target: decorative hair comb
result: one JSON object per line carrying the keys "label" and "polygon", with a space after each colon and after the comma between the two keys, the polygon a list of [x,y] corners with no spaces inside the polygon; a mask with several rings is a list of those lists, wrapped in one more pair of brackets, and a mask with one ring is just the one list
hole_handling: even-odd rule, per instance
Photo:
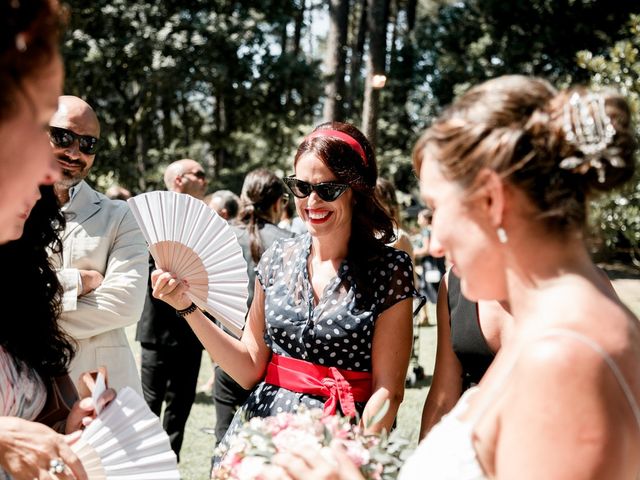
{"label": "decorative hair comb", "polygon": [[619,155],[619,149],[609,148],[616,132],[610,118],[606,113],[604,97],[600,94],[589,93],[583,96],[576,92],[570,98],[568,102],[564,107],[562,127],[566,140],[582,153],[581,157],[572,156],[564,159],[559,164],[560,168],[575,171],[582,174],[586,173],[591,167],[597,171],[599,183],[605,182],[605,163],[609,163],[612,167],[619,168],[624,166],[625,162]]}

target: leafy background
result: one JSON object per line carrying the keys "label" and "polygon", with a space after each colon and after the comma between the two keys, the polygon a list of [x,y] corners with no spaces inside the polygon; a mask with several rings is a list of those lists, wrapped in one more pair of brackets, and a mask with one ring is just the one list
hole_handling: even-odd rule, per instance
{"label": "leafy background", "polygon": [[[104,141],[91,177],[99,189],[117,182],[137,193],[161,187],[161,174],[168,163],[180,157],[193,157],[204,165],[210,178],[210,191],[224,187],[239,192],[245,173],[258,166],[267,166],[282,174],[290,172],[295,148],[301,137],[325,119],[342,119],[360,126],[374,138],[382,175],[392,178],[409,205],[417,202],[416,179],[411,167],[411,149],[420,133],[455,96],[479,81],[509,72],[544,76],[560,87],[575,83],[609,84],[627,93],[637,113],[640,76],[639,2],[614,2],[603,0],[534,0],[511,2],[500,0],[198,0],[151,2],[136,0],[68,0],[72,16],[63,47],[67,71],[66,92],[84,97],[96,108],[102,122]],[[592,212],[594,249],[605,257],[618,256],[630,262],[639,253],[639,194],[637,177],[626,190],[597,201]],[[367,78],[375,71],[387,75],[386,87],[372,92]],[[373,123],[362,111],[373,111]]]}

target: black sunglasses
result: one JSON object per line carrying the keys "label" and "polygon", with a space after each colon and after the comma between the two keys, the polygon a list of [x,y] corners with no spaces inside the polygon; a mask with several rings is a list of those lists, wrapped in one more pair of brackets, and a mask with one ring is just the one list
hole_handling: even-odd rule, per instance
{"label": "black sunglasses", "polygon": [[49,135],[52,142],[57,148],[67,148],[73,144],[77,140],[79,143],[79,151],[88,155],[92,155],[96,153],[98,145],[98,138],[87,135],[79,135],[72,131],[67,129],[56,127],[49,127]]}
{"label": "black sunglasses", "polygon": [[186,172],[182,174],[181,175],[181,176],[188,175],[190,175],[189,174],[194,176],[198,179],[203,180],[206,178],[206,174],[204,171],[200,170],[199,171],[191,172]]}
{"label": "black sunglasses", "polygon": [[349,187],[350,185],[332,182],[325,182],[316,184],[312,184],[298,179],[294,177],[285,177],[283,180],[293,194],[295,196],[299,198],[307,198],[314,190],[323,201],[332,202],[338,199]]}

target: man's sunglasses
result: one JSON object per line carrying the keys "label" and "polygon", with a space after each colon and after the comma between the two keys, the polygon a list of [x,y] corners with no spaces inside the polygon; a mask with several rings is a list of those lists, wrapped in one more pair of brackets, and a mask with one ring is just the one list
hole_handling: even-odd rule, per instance
{"label": "man's sunglasses", "polygon": [[186,172],[180,175],[183,176],[188,175],[192,175],[198,179],[202,180],[206,179],[206,174],[204,171],[200,170],[193,172]]}
{"label": "man's sunglasses", "polygon": [[298,179],[294,177],[285,177],[283,180],[293,194],[295,196],[299,198],[307,198],[314,190],[323,201],[332,202],[338,199],[349,187],[350,185],[332,182],[327,182],[312,184]]}
{"label": "man's sunglasses", "polygon": [[87,135],[79,135],[72,131],[67,129],[56,127],[50,127],[49,132],[50,139],[55,146],[59,148],[68,148],[77,140],[79,143],[79,151],[88,155],[93,155],[97,152],[98,144],[98,138]]}

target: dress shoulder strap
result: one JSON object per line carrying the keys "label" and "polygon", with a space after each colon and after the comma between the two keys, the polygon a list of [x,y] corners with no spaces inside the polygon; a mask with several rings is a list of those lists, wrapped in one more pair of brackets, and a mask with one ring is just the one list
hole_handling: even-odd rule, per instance
{"label": "dress shoulder strap", "polygon": [[[613,374],[620,386],[632,410],[638,428],[640,431],[640,408],[627,381],[625,379],[620,369],[613,359],[599,344],[589,337],[583,334],[568,329],[558,328],[552,328],[542,334],[536,338],[545,338],[559,336],[570,338],[580,342],[594,351],[601,356]],[[473,425],[484,415],[491,404],[490,401],[480,409],[470,420]],[[506,383],[510,375],[510,371],[499,384],[498,389]],[[515,361],[509,370],[511,371],[515,365]]]}
{"label": "dress shoulder strap", "polygon": [[582,343],[590,348],[601,356],[608,366],[619,384],[632,410],[639,430],[640,430],[640,408],[627,381],[625,379],[620,369],[613,359],[599,344],[589,337],[583,334],[567,329],[555,328],[544,333],[542,337],[546,337],[561,336],[573,339]]}

